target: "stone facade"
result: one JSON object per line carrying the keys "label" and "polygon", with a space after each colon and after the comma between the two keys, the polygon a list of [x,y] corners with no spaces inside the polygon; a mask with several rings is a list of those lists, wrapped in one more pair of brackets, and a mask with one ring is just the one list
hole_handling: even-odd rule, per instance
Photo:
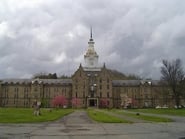
{"label": "stone facade", "polygon": [[98,108],[101,100],[102,99],[107,99],[108,102],[110,107],[114,106],[113,105],[112,98],[112,82],[109,70],[107,70],[105,66],[101,68],[95,68],[91,69],[83,68],[80,64],[80,66],[77,71],[76,71],[72,77],[73,85],[72,97],[75,97],[80,99],[81,101],[81,106],[86,107],[93,106],[97,106]]}
{"label": "stone facade", "polygon": [[159,82],[161,81],[147,80],[114,80],[113,82],[114,106],[112,107],[127,107],[138,108],[149,107],[164,106],[173,107],[174,103],[173,96],[170,90],[166,87]]}
{"label": "stone facade", "polygon": [[[67,106],[72,108],[72,101],[74,98],[79,100],[79,103],[77,107],[83,108],[92,107],[96,107],[123,108],[128,107],[137,108],[150,107],[163,106],[174,107],[174,99],[172,94],[170,90],[166,87],[161,84],[160,81],[148,80],[127,80],[116,77],[114,72],[106,68],[105,64],[102,66],[98,66],[98,56],[94,48],[94,42],[92,38],[92,31],[91,36],[88,43],[88,48],[86,53],[84,56],[85,66],[80,65],[76,72],[72,75],[70,79],[6,79],[0,80],[0,107],[32,107],[33,101],[38,100],[44,103],[44,107],[51,107],[51,102],[54,97],[59,95],[64,96],[67,100]],[[181,99],[181,104],[185,104],[184,99]]]}
{"label": "stone facade", "polygon": [[1,82],[0,98],[0,105],[3,107],[31,107],[34,101],[37,100],[41,101],[46,104],[44,105],[47,107],[51,107],[51,101],[55,96],[60,95],[65,96],[69,101],[71,98],[72,90],[72,83],[71,79],[6,79]]}
{"label": "stone facade", "polygon": [[[76,97],[79,101],[78,107],[82,108],[93,107],[103,107],[100,101],[107,100],[107,107],[112,108],[123,108],[127,107],[136,108],[150,107],[163,106],[174,107],[174,101],[173,96],[170,90],[166,87],[161,85],[160,81],[146,80],[113,80],[113,73],[104,66],[104,67],[91,70],[83,68],[81,65],[70,79],[5,79],[0,82],[0,107],[31,107],[34,100],[38,100],[45,104],[44,107],[51,107],[51,102],[54,97],[60,95],[66,97],[68,101],[67,106],[72,107],[71,100]],[[180,104],[184,104],[184,99],[182,99]]]}

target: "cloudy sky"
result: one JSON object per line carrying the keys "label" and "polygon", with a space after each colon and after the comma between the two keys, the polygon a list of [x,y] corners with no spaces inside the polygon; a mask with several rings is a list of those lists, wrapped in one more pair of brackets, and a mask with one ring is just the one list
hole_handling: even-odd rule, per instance
{"label": "cloudy sky", "polygon": [[95,43],[95,48],[99,56],[99,63],[105,63],[108,68],[117,70],[127,74],[136,74],[144,78],[160,79],[160,74],[161,60],[165,58],[169,60],[179,58],[185,63],[185,0],[96,0],[0,0],[0,79],[5,78],[30,78],[34,74],[41,72],[63,74],[71,75],[78,67],[80,63],[83,63],[83,56],[88,46],[90,27],[93,26],[93,36]]}

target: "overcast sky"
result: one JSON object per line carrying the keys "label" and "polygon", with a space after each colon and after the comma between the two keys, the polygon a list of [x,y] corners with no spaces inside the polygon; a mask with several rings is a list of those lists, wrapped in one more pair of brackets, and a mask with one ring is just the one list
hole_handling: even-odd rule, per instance
{"label": "overcast sky", "polygon": [[185,66],[185,0],[0,0],[0,79],[5,78],[30,78],[33,74],[43,72],[71,75],[78,68],[80,63],[84,63],[83,57],[87,49],[90,32],[90,26],[93,26],[93,36],[95,43],[95,48],[99,56],[99,63],[105,63],[108,68],[117,70],[127,74],[136,74],[144,78],[148,78],[159,79],[161,75],[160,70],[162,59],[173,59],[180,58]]}

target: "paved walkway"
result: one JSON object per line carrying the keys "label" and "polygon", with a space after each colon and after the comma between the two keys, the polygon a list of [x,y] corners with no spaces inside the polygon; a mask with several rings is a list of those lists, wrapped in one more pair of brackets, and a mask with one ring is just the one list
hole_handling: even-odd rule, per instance
{"label": "paved walkway", "polygon": [[147,138],[154,139],[179,139],[185,136],[185,123],[181,122],[167,123],[147,123],[125,124],[109,124],[97,123],[90,120],[87,115],[85,111],[75,111],[75,112],[58,121],[36,124],[0,124],[0,139],[62,139],[96,139],[113,139],[111,138],[120,139],[149,139]]}
{"label": "paved walkway", "polygon": [[81,123],[85,124],[89,124],[94,123],[94,121],[90,119],[85,111],[75,111],[75,112],[63,118],[63,120],[64,124],[68,125],[73,124],[83,124]]}

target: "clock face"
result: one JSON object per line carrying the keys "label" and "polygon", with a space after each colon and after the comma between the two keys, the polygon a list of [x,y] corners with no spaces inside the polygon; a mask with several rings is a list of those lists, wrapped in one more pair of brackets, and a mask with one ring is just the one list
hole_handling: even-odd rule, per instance
{"label": "clock face", "polygon": [[90,63],[90,65],[93,65],[94,64],[92,60]]}
{"label": "clock face", "polygon": [[95,59],[92,57],[90,57],[89,60],[92,61]]}
{"label": "clock face", "polygon": [[89,60],[90,65],[94,65],[94,60],[95,59],[91,58]]}

